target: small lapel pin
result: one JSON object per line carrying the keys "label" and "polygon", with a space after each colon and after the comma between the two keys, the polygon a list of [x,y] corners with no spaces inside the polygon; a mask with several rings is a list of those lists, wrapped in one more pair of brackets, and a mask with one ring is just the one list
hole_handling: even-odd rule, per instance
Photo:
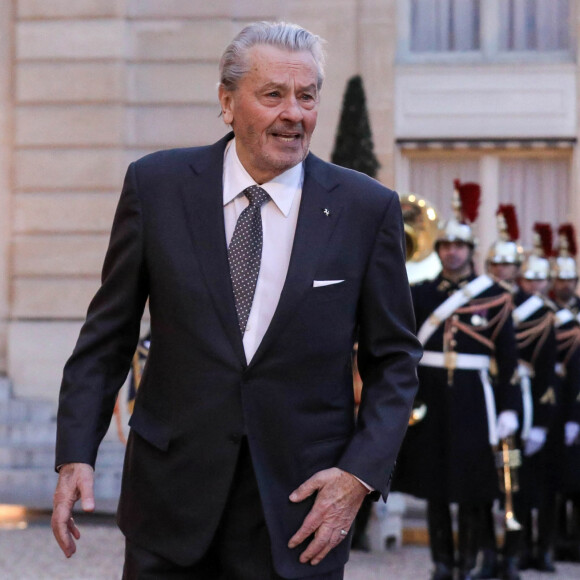
{"label": "small lapel pin", "polygon": [[326,217],[330,217],[331,212],[330,211],[328,208],[325,208],[322,210],[324,214]]}

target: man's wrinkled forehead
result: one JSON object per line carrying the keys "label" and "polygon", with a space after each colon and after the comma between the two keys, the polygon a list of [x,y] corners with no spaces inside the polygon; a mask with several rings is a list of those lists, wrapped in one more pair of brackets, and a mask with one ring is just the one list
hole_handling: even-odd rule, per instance
{"label": "man's wrinkled forehead", "polygon": [[245,71],[240,80],[242,81],[249,76],[255,77],[260,76],[266,82],[277,83],[281,85],[285,83],[290,75],[301,78],[304,84],[303,88],[319,92],[321,87],[320,71],[313,54],[307,50],[295,50],[268,44],[257,44],[248,49],[244,56],[244,67]]}

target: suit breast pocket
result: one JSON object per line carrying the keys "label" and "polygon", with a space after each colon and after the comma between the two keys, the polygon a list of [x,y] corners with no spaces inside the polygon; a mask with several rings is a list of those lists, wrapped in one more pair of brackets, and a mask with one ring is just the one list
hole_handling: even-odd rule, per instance
{"label": "suit breast pocket", "polygon": [[312,302],[324,302],[343,298],[348,295],[349,285],[345,279],[344,281],[316,287],[314,285],[310,290],[308,296],[308,300]]}

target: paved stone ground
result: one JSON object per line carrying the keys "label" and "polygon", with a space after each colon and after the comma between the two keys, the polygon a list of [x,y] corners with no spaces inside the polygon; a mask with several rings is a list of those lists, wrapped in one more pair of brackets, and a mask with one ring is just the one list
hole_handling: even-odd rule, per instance
{"label": "paved stone ground", "polygon": [[[103,526],[103,520],[96,519],[97,523],[84,522],[80,524],[82,537],[76,554],[69,561],[61,554],[54,540],[46,519],[31,522],[26,529],[0,530],[0,579],[5,580],[119,580],[121,573],[124,543],[120,532],[108,522]],[[367,554],[353,551],[344,580],[428,580],[430,567],[428,548],[416,546],[406,546],[399,549]],[[557,575],[527,571],[522,573],[522,580],[580,580],[580,564],[559,563]]]}

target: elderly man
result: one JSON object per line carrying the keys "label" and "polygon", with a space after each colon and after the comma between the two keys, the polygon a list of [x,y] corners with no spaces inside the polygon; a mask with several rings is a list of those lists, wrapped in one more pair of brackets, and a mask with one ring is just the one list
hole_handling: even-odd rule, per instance
{"label": "elderly man", "polygon": [[[223,119],[234,131],[211,146],[159,152],[132,163],[127,173],[104,266],[102,286],[92,302],[75,351],[65,367],[59,407],[56,463],[59,473],[52,527],[62,551],[71,557],[79,534],[70,516],[79,496],[84,510],[93,510],[92,475],[99,444],[108,426],[117,393],[127,373],[138,338],[139,324],[147,298],[151,314],[150,352],[131,418],[118,520],[126,539],[124,578],[248,579],[297,578],[341,579],[348,556],[349,530],[363,498],[370,492],[386,496],[395,459],[405,430],[416,389],[416,366],[421,350],[414,333],[414,319],[404,261],[403,224],[397,195],[364,175],[328,164],[308,152],[316,122],[324,73],[321,39],[296,25],[257,23],[246,27],[227,47],[221,59],[219,95]],[[355,332],[359,340],[359,368],[365,387],[356,424],[354,417],[351,358]]]}

